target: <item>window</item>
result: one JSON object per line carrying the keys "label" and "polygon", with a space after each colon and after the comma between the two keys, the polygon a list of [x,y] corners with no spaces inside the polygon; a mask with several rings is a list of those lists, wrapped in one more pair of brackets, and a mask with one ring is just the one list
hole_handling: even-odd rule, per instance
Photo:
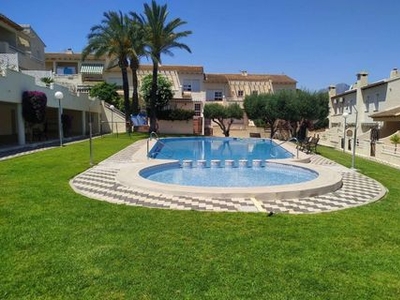
{"label": "window", "polygon": [[217,101],[222,101],[223,99],[222,91],[215,91],[214,94],[214,100]]}
{"label": "window", "polygon": [[258,95],[258,91],[254,90],[252,92],[253,95]]}
{"label": "window", "polygon": [[200,81],[196,79],[184,79],[183,82],[183,91],[194,92],[199,92],[200,90]]}
{"label": "window", "polygon": [[75,66],[58,66],[56,70],[57,75],[72,75],[77,74]]}
{"label": "window", "polygon": [[223,90],[207,90],[206,93],[206,101],[222,101],[223,99]]}
{"label": "window", "polygon": [[374,103],[374,111],[378,111],[379,109],[379,94],[376,94],[376,97]]}
{"label": "window", "polygon": [[244,91],[243,90],[239,90],[237,93],[238,97],[243,97],[244,95]]}
{"label": "window", "polygon": [[195,103],[194,106],[195,116],[201,116],[201,104],[197,103]]}
{"label": "window", "polygon": [[365,112],[369,112],[369,106],[370,100],[370,96],[367,96],[367,100],[365,102]]}

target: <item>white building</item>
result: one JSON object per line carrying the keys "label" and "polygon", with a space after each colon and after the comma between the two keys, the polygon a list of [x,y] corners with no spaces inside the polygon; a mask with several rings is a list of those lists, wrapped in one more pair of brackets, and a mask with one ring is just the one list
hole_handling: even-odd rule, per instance
{"label": "white building", "polygon": [[337,94],[334,86],[329,87],[330,103],[329,101],[330,111],[329,119],[330,121],[330,129],[320,135],[322,142],[328,145],[344,149],[344,151],[351,151],[354,146],[354,141],[356,141],[356,154],[367,156],[371,156],[384,161],[400,164],[399,156],[394,151],[395,146],[390,143],[390,137],[395,134],[399,134],[400,126],[400,74],[397,69],[393,69],[390,73],[388,78],[372,83],[368,82],[368,72],[361,72],[357,74],[357,80],[353,86],[347,91]]}
{"label": "white building", "polygon": [[[88,128],[89,120],[93,121],[93,134],[112,131],[125,131],[125,116],[114,110],[106,103],[88,98],[88,92],[93,85],[103,81],[116,84],[122,88],[121,70],[117,67],[109,69],[107,59],[90,55],[83,61],[80,53],[74,53],[71,48],[62,53],[44,53],[45,44],[29,25],[19,25],[0,13],[0,148],[42,141],[34,140],[27,133],[28,127],[22,116],[22,92],[27,91],[37,91],[45,93],[47,97],[46,120],[46,136],[49,140],[58,138],[60,130],[59,118],[61,114],[67,115],[72,121],[68,134],[74,137],[83,137],[89,135]],[[178,128],[170,128],[164,132],[202,134],[205,126],[202,115],[204,105],[208,102],[216,102],[226,105],[230,103],[242,104],[245,97],[252,94],[272,93],[282,89],[295,90],[297,82],[287,75],[249,74],[245,71],[237,74],[206,74],[202,66],[168,66],[162,65],[159,69],[160,74],[168,78],[173,86],[174,95],[169,108],[180,108],[195,111],[195,116],[188,127],[186,123],[185,133]],[[142,78],[152,72],[152,65],[141,65],[138,71],[139,86]],[[246,128],[248,121],[245,115],[243,120],[237,121],[241,128]],[[54,96],[56,91],[61,91],[64,96],[60,103]],[[41,81],[45,77],[50,78],[54,83],[47,85]],[[128,68],[128,81],[132,82],[131,73]]]}

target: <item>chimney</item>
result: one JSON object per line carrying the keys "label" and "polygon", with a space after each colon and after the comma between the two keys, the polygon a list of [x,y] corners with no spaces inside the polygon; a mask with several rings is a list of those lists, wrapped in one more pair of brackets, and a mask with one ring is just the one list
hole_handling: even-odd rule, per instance
{"label": "chimney", "polygon": [[246,70],[242,70],[241,72],[242,76],[247,76],[248,74]]}
{"label": "chimney", "polygon": [[368,85],[368,73],[364,71],[357,73],[357,87],[360,88],[364,86]]}
{"label": "chimney", "polygon": [[328,87],[328,91],[329,97],[337,96],[336,95],[336,87],[335,85],[331,85]]}
{"label": "chimney", "polygon": [[73,50],[71,49],[73,48],[70,48],[66,49],[65,53],[68,54],[74,54]]}
{"label": "chimney", "polygon": [[399,73],[397,68],[393,68],[390,73],[390,79],[395,78],[399,76]]}

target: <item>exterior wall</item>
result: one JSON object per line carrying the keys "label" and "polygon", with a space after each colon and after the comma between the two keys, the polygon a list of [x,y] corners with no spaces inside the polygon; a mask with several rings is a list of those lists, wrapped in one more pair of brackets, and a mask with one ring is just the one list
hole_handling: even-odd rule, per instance
{"label": "exterior wall", "polygon": [[[60,91],[65,95],[61,102],[63,111],[72,114],[73,120],[71,131],[73,136],[79,136],[84,135],[84,129],[85,123],[83,115],[88,111],[90,105],[91,113],[99,115],[101,112],[101,106],[99,101],[95,100],[91,100],[85,95],[78,96],[70,91],[65,86],[53,85],[53,89],[36,85],[34,77],[11,70],[7,69],[4,76],[0,76],[0,102],[1,111],[0,128],[2,128],[0,135],[18,134],[18,142],[21,146],[26,143],[25,132],[25,125],[22,116],[22,93],[25,91],[39,91],[47,94],[47,102],[46,117],[49,122],[49,131],[53,131],[56,135],[58,131],[58,113],[59,103],[54,95],[56,91]],[[15,118],[13,115],[15,111]],[[94,132],[95,134],[100,132]],[[93,127],[98,128],[99,126]]]}
{"label": "exterior wall", "polygon": [[0,135],[7,135],[16,134],[16,125],[15,127],[16,112],[17,106],[14,104],[12,104],[4,102],[0,102],[0,120],[2,120],[2,126],[0,126]]}
{"label": "exterior wall", "polygon": [[193,134],[193,130],[194,126],[193,124],[193,120],[183,121],[176,121],[158,120],[158,132],[164,134]]}
{"label": "exterior wall", "polygon": [[[329,129],[324,132],[320,133],[320,143],[337,148],[342,148],[342,144],[344,139],[346,140],[345,151],[352,151],[354,140],[353,132],[356,131],[356,154],[368,157],[374,157],[375,159],[400,166],[400,156],[394,152],[394,146],[392,146],[388,138],[400,129],[400,118],[384,118],[375,120],[371,115],[393,108],[399,107],[400,89],[400,78],[397,70],[393,70],[389,78],[373,83],[368,84],[368,75],[366,72],[357,74],[357,81],[352,90],[336,96],[334,87],[330,87],[330,116],[329,114],[330,125]],[[375,142],[371,140],[371,127],[379,128],[379,140]],[[344,111],[348,113],[346,120],[346,130],[344,126],[345,120],[343,116]]]}
{"label": "exterior wall", "polygon": [[111,110],[109,105],[103,101],[102,100],[101,111],[102,111],[101,116],[101,132],[102,134],[107,133],[124,133],[126,132],[126,128],[125,117],[122,113],[115,109]]}
{"label": "exterior wall", "polygon": [[296,83],[286,83],[284,84],[280,83],[276,83],[272,82],[272,89],[275,93],[282,90],[296,90]]}
{"label": "exterior wall", "polygon": [[[206,96],[205,100],[206,102],[211,101],[209,102],[219,101],[224,101],[222,100],[226,99],[226,95],[230,95],[229,88],[229,86],[225,83],[206,83],[204,84],[205,90],[205,96]],[[220,100],[215,100],[214,96],[216,91],[221,91],[222,93],[222,99]]]}
{"label": "exterior wall", "polygon": [[30,26],[26,25],[21,26],[15,23],[4,16],[0,16],[0,53],[6,54],[6,58],[1,60],[8,66],[13,66],[15,70],[24,69],[32,69],[43,70],[44,68],[45,57],[44,52],[45,45]]}

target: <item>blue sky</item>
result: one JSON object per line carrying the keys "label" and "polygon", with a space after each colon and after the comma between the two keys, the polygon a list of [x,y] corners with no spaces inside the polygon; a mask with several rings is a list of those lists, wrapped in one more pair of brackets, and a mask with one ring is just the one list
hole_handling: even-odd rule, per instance
{"label": "blue sky", "polygon": [[[193,34],[182,41],[191,48],[192,54],[176,49],[173,57],[162,56],[163,64],[202,65],[207,73],[237,73],[242,70],[257,74],[285,74],[298,81],[298,88],[316,90],[338,83],[354,84],[358,71],[368,71],[370,83],[388,77],[391,69],[400,67],[400,37],[398,24],[400,7],[400,1],[394,0],[368,1],[364,0],[345,1],[297,0],[203,0],[199,1],[179,0],[158,0],[160,4],[168,3],[170,19],[179,17],[188,23],[181,30],[192,30]],[[46,52],[61,52],[71,47],[75,52],[81,52],[87,41],[86,37],[92,26],[101,23],[104,11],[142,12],[144,0],[128,0],[30,0],[29,9],[24,0],[0,0],[0,12],[19,24],[30,24],[46,44]]]}

